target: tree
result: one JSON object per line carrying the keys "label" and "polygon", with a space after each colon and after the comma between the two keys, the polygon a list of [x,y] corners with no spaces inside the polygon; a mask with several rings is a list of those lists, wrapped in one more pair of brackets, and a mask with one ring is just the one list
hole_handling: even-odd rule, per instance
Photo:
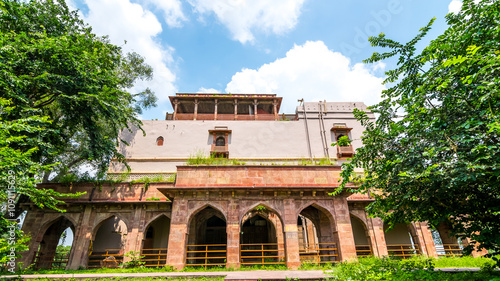
{"label": "tree", "polygon": [[[138,79],[151,80],[152,68],[146,64],[141,56],[135,53],[124,53],[121,48],[110,43],[106,37],[99,37],[79,18],[76,11],[70,11],[63,0],[32,0],[28,2],[15,0],[0,0],[0,198],[7,203],[11,200],[8,188],[14,179],[16,203],[30,200],[40,207],[45,207],[62,211],[59,206],[61,194],[49,189],[36,188],[36,184],[42,181],[56,181],[69,172],[76,170],[79,165],[86,163],[98,168],[98,178],[102,178],[112,158],[125,159],[118,151],[119,132],[132,126],[141,126],[138,116],[142,109],[156,106],[156,97],[149,89],[135,94],[130,90]],[[0,221],[0,233],[6,233],[7,219],[18,216],[9,214],[4,207]],[[1,241],[0,248],[4,246]]]}
{"label": "tree", "polygon": [[36,152],[32,159],[39,163],[46,165],[58,163],[53,169],[46,170],[42,180],[47,181],[54,178],[53,172],[56,172],[55,180],[82,163],[91,163],[102,172],[106,170],[111,157],[119,156],[116,148],[119,131],[132,125],[140,127],[141,123],[137,116],[141,109],[155,106],[156,98],[149,89],[133,95],[129,90],[137,79],[150,79],[152,75],[152,68],[144,63],[144,59],[136,53],[124,54],[119,46],[112,45],[106,37],[99,37],[92,33],[90,28],[79,19],[76,11],[70,11],[63,0],[34,0],[27,3],[9,0],[1,3],[0,43],[2,47],[0,55],[0,91],[3,97],[12,101],[17,107],[17,111],[9,113],[8,119],[15,120],[23,117],[23,111],[26,107],[42,116],[48,116],[50,121],[49,130],[41,134],[37,133],[48,145]]}
{"label": "tree", "polygon": [[[500,252],[500,146],[499,142],[500,124],[499,108],[500,70],[500,1],[484,0],[477,3],[471,0],[465,0],[461,11],[457,14],[448,14],[446,18],[449,28],[418,54],[416,45],[430,29],[434,19],[412,40],[404,44],[386,38],[384,34],[369,39],[373,46],[389,48],[387,53],[375,53],[364,62],[370,63],[380,61],[390,57],[398,57],[398,68],[386,72],[387,77],[385,82],[393,85],[383,92],[383,100],[370,109],[379,116],[374,123],[370,122],[364,112],[356,111],[355,115],[366,128],[362,138],[364,146],[357,151],[351,162],[343,167],[343,185],[355,178],[354,168],[359,167],[365,169],[359,187],[360,192],[373,191],[375,201],[368,206],[368,211],[390,223],[403,223],[413,221],[426,221],[433,227],[445,222],[456,237],[469,238],[479,245],[479,249],[488,249],[491,254]],[[469,245],[465,251],[470,252],[474,245]]]}

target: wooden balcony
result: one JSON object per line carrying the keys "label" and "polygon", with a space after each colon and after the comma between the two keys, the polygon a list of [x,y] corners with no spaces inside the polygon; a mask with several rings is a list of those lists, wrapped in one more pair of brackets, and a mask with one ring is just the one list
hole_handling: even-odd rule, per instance
{"label": "wooden balcony", "polygon": [[353,149],[352,145],[346,146],[338,146],[337,144],[337,158],[349,157],[353,157],[354,153],[354,149]]}

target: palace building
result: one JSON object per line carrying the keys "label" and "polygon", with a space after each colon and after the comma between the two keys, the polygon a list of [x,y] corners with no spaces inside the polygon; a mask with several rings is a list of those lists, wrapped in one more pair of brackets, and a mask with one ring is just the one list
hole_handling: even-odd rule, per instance
{"label": "palace building", "polygon": [[[293,115],[280,113],[281,98],[273,94],[178,94],[169,98],[175,112],[166,114],[165,120],[143,121],[143,131],[137,128],[122,132],[121,138],[129,144],[120,146],[119,151],[125,156],[128,167],[115,159],[110,164],[108,176],[121,182],[98,184],[41,184],[39,188],[51,188],[60,192],[86,192],[84,196],[65,200],[65,214],[38,208],[32,204],[22,205],[27,212],[22,230],[32,236],[29,249],[23,256],[23,264],[41,268],[63,267],[70,269],[112,266],[132,258],[127,253],[138,252],[146,266],[172,266],[178,269],[188,266],[225,266],[232,268],[257,264],[285,264],[290,268],[298,268],[303,262],[332,263],[364,256],[398,256],[402,258],[420,254],[434,257],[461,253],[461,246],[455,238],[449,237],[445,224],[433,231],[424,223],[401,224],[388,231],[382,219],[368,217],[364,209],[372,200],[369,194],[343,192],[332,196],[338,186],[342,162],[348,161],[360,146],[363,128],[353,115],[353,109],[368,110],[363,102],[301,102]],[[70,253],[62,256],[55,252],[62,233],[69,228],[73,234]],[[353,141],[350,146],[331,146],[342,135]],[[373,113],[368,112],[369,118],[375,118]]]}

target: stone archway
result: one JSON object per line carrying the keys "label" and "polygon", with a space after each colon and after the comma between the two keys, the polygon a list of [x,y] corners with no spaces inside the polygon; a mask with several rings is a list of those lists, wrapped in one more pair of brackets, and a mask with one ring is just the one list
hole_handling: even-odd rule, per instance
{"label": "stone archway", "polygon": [[261,204],[259,204],[243,215],[240,224],[241,229],[240,238],[240,259],[241,265],[268,264],[285,264],[285,248],[283,238],[283,225],[279,216],[274,210]]}
{"label": "stone archway", "polygon": [[106,259],[112,259],[111,266],[116,266],[123,261],[124,247],[127,238],[128,228],[124,221],[117,216],[113,215],[99,223],[94,230],[94,234],[91,243],[91,252],[89,256],[88,263],[88,268],[98,268],[104,265],[100,262]]}
{"label": "stone archway", "polygon": [[411,224],[405,224],[401,223],[395,224],[393,228],[389,230],[389,225],[384,222],[384,230],[386,243],[389,256],[405,259],[410,257],[414,255],[418,255],[422,253],[419,241],[415,231]]}
{"label": "stone archway", "polygon": [[358,257],[365,257],[373,255],[373,251],[371,247],[370,239],[368,231],[366,226],[362,220],[355,216],[351,215],[351,225],[353,233],[356,249],[356,253]]}
{"label": "stone archway", "polygon": [[[69,230],[73,235],[75,232],[75,226],[68,218],[61,216],[52,222],[45,232],[39,245],[33,261],[35,269],[66,268],[71,251],[74,248],[71,246],[69,251],[63,251],[62,249],[58,249],[66,238],[62,239],[64,234]],[[71,236],[72,241],[71,244],[74,245],[74,240]]]}
{"label": "stone archway", "polygon": [[304,217],[313,224],[314,233],[317,235],[314,238],[314,247],[311,247],[311,240],[306,244],[299,244],[299,249],[302,248],[300,252],[300,258],[302,262],[309,261],[320,263],[339,262],[339,250],[341,246],[338,243],[338,238],[335,234],[333,216],[325,209],[315,204],[311,204],[300,211],[299,218]]}
{"label": "stone archway", "polygon": [[151,221],[145,228],[142,244],[141,256],[141,260],[146,264],[143,265],[151,267],[156,266],[158,267],[166,265],[166,259],[168,246],[170,227],[170,219],[164,215],[160,215],[160,216]]}
{"label": "stone archway", "polygon": [[207,206],[193,214],[189,222],[188,235],[188,242],[186,248],[186,266],[212,266],[225,265],[227,246],[226,219],[222,213],[222,212],[210,206]]}

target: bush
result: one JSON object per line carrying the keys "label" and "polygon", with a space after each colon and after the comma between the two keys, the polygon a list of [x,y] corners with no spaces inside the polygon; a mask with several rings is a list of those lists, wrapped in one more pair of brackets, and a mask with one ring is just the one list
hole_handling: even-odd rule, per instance
{"label": "bush", "polygon": [[356,262],[345,262],[341,263],[332,270],[332,276],[330,280],[409,280],[469,280],[491,280],[500,281],[500,272],[484,270],[477,272],[443,272],[434,270],[435,259],[420,256],[404,260],[399,260],[388,258],[361,258]]}

